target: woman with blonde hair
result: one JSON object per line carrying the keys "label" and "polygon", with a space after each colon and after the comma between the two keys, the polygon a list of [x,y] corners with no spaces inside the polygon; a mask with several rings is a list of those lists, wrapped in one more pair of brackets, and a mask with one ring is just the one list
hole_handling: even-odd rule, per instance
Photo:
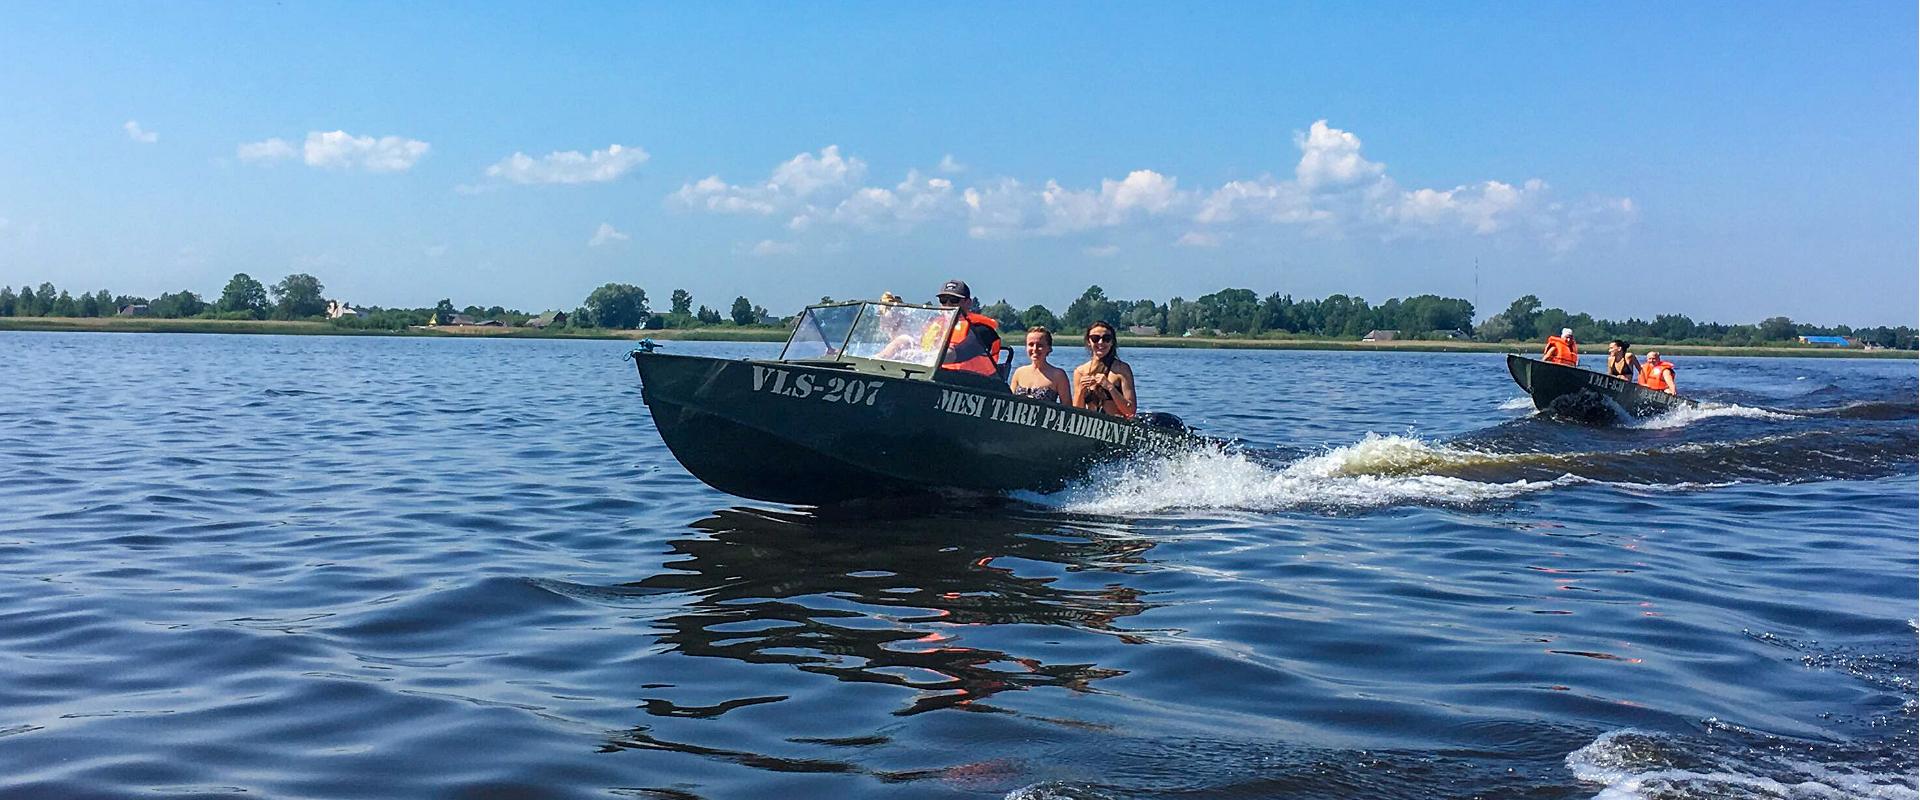
{"label": "woman with blonde hair", "polygon": [[1039,400],[1060,403],[1065,403],[1071,394],[1069,377],[1064,370],[1049,363],[1047,359],[1053,348],[1053,336],[1045,326],[1035,326],[1028,329],[1025,335],[1025,349],[1030,362],[1014,370],[1010,378],[1010,386],[1014,394]]}

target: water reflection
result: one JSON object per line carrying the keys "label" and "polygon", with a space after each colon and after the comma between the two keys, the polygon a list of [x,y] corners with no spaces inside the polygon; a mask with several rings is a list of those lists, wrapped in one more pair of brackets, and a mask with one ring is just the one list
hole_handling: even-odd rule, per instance
{"label": "water reflection", "polygon": [[[844,681],[888,684],[916,689],[914,701],[893,713],[910,715],[936,709],[996,710],[980,703],[999,692],[1047,686],[1087,692],[1099,680],[1123,673],[1093,664],[1048,663],[1008,645],[1032,634],[996,630],[997,648],[966,644],[969,630],[985,626],[1049,626],[1096,632],[1134,643],[1141,639],[1116,623],[1150,608],[1141,591],[1124,585],[1122,578],[1141,562],[1151,542],[1092,525],[1071,526],[1012,514],[879,519],[823,519],[809,515],[744,509],[720,511],[691,525],[709,535],[672,544],[684,558],[667,562],[667,571],[629,586],[639,591],[678,591],[695,598],[689,609],[655,621],[666,629],[662,640],[684,655],[725,658],[753,664],[784,664]],[[1062,586],[1067,573],[1109,572],[1113,580],[1085,589]],[[654,700],[645,709],[656,715],[686,715],[700,712]]]}

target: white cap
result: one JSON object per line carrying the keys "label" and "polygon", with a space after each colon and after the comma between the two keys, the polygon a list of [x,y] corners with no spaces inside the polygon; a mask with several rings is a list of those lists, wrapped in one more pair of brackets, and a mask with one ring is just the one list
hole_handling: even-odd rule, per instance
{"label": "white cap", "polygon": [[1572,328],[1563,328],[1560,334],[1564,337],[1572,337],[1574,332]]}

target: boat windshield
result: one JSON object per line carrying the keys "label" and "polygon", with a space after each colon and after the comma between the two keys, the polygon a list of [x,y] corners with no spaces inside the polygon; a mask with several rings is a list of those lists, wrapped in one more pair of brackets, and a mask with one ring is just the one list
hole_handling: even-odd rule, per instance
{"label": "boat windshield", "polygon": [[898,363],[933,369],[944,354],[946,340],[957,311],[946,308],[862,302],[810,307],[803,312],[780,358],[784,360],[838,360],[841,356]]}
{"label": "boat windshield", "polygon": [[809,307],[802,314],[780,358],[786,360],[834,359],[838,356],[860,311],[860,304],[840,304],[838,305]]}
{"label": "boat windshield", "polygon": [[948,333],[957,312],[953,309],[870,303],[865,305],[851,332],[845,351],[848,356],[933,368],[945,352]]}

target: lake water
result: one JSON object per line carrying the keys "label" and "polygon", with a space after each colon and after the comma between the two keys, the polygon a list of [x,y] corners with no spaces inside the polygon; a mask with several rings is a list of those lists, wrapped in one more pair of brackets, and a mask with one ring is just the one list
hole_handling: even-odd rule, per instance
{"label": "lake water", "polygon": [[[856,513],[772,507],[722,495],[692,479],[659,443],[621,342],[0,333],[0,796],[859,798],[1916,798],[1916,373],[1914,361],[1677,358],[1681,385],[1709,407],[1633,425],[1589,427],[1535,417],[1495,355],[1131,350],[1146,407],[1177,413],[1242,447],[1106,465],[1065,493]],[[670,343],[671,352],[734,356],[776,353],[776,346]]]}

